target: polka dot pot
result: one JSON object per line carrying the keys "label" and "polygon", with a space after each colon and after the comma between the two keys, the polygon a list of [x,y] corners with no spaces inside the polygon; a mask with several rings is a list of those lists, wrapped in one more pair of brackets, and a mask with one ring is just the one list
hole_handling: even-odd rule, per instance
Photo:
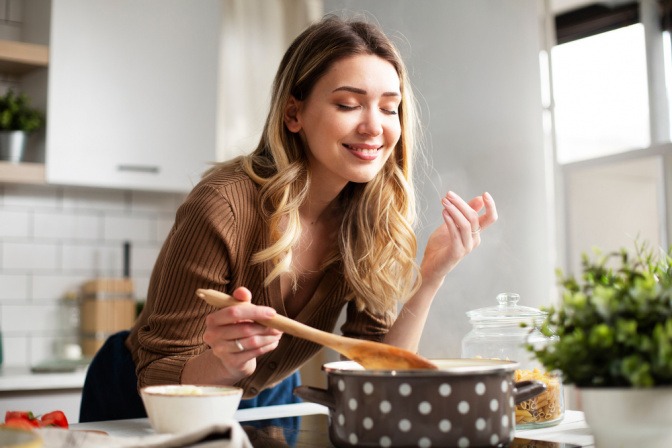
{"label": "polka dot pot", "polygon": [[305,400],[322,404],[330,408],[330,425],[329,430],[331,442],[338,447],[491,447],[504,446],[514,439],[515,425],[515,405],[542,393],[546,386],[541,382],[513,383],[513,373],[518,366],[517,362],[477,359],[432,360],[440,367],[438,371],[426,370],[390,371],[364,370],[359,364],[349,361],[324,364],[323,369],[329,378],[327,390],[302,385],[294,392]]}

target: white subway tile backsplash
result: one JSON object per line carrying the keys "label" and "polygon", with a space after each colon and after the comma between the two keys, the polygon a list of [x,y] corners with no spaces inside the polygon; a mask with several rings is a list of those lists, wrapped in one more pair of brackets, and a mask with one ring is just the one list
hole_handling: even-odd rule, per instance
{"label": "white subway tile backsplash", "polygon": [[57,244],[47,243],[3,242],[2,247],[2,254],[1,265],[3,270],[11,271],[12,270],[54,270],[58,268],[58,258],[59,248]]}
{"label": "white subway tile backsplash", "polygon": [[2,339],[3,349],[3,365],[8,366],[26,366],[30,365],[29,354],[30,350],[29,337],[28,335],[14,336],[9,336],[3,335]]}
{"label": "white subway tile backsplash", "polygon": [[52,187],[45,186],[23,185],[17,185],[9,184],[4,186],[4,191],[3,206],[10,206],[25,207],[32,210],[34,209],[53,208],[60,207],[61,201],[59,190]]}
{"label": "white subway tile backsplash", "polygon": [[128,193],[118,190],[109,190],[66,187],[63,190],[63,209],[70,209],[99,210],[110,211],[120,211],[128,209]]}
{"label": "white subway tile backsplash", "polygon": [[117,276],[121,275],[122,271],[123,254],[121,245],[99,244],[64,244],[62,251],[61,268],[65,271],[74,271],[92,277],[102,277]]}
{"label": "white subway tile backsplash", "polygon": [[29,298],[29,289],[30,279],[28,274],[19,274],[13,275],[0,273],[0,301],[27,301]]}
{"label": "white subway tile backsplash", "polygon": [[136,191],[131,193],[131,211],[150,212],[161,212],[173,214],[181,202],[184,200],[185,196],[178,194],[168,194],[152,192],[144,192]]}
{"label": "white subway tile backsplash", "polygon": [[131,241],[131,273],[135,286],[136,296],[140,301],[145,299],[152,269],[162,244],[171,228],[177,208],[185,196],[177,194],[144,193],[74,187],[39,186],[0,184],[0,326],[4,339],[4,365],[28,366],[52,357],[66,338],[73,339],[73,329],[65,330],[64,325],[62,299],[67,293],[76,293],[84,282],[96,277],[118,277],[122,275],[123,261],[123,241]]}
{"label": "white subway tile backsplash", "polygon": [[156,237],[156,232],[155,220],[153,217],[124,215],[107,215],[104,219],[104,231],[103,238],[108,241],[121,241],[128,240],[133,242],[138,241],[142,242],[155,241]]}
{"label": "white subway tile backsplash", "polygon": [[58,355],[63,354],[63,345],[66,340],[65,336],[31,336],[29,343],[29,348],[30,352],[29,361],[30,365],[35,365],[41,362],[53,359]]}
{"label": "white subway tile backsplash", "polygon": [[156,221],[156,233],[157,241],[164,241],[169,234],[175,221],[174,219],[174,215],[171,215],[168,219],[167,217],[163,218],[158,218]]}
{"label": "white subway tile backsplash", "polygon": [[59,319],[59,307],[57,304],[35,305],[30,305],[3,305],[0,323],[2,330],[4,336],[12,336],[28,334],[49,335],[55,335],[63,328]]}
{"label": "white subway tile backsplash", "polygon": [[68,294],[78,294],[80,286],[86,281],[90,279],[91,275],[62,275],[50,274],[44,275],[35,273],[32,277],[32,299],[34,302],[49,301],[54,302],[59,301]]}
{"label": "white subway tile backsplash", "polygon": [[0,209],[0,238],[24,238],[29,236],[31,232],[31,215],[29,211],[23,210],[4,210]]}
{"label": "white subway tile backsplash", "polygon": [[99,215],[89,214],[76,214],[65,212],[55,211],[57,212],[36,212],[34,215],[34,236],[38,239],[46,238],[57,239],[80,240],[91,240],[100,239],[102,232],[102,219]]}
{"label": "white subway tile backsplash", "polygon": [[147,276],[133,276],[134,288],[135,296],[138,301],[144,301],[146,300],[149,283],[149,275]]}
{"label": "white subway tile backsplash", "polygon": [[149,275],[152,269],[160,251],[160,246],[152,246],[148,247],[144,246],[136,246],[131,248],[131,273],[133,277],[141,275]]}

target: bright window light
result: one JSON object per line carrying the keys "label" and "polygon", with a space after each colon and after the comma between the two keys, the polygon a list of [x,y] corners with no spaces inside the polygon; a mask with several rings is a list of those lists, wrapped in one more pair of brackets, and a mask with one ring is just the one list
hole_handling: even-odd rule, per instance
{"label": "bright window light", "polygon": [[556,148],[558,163],[566,163],[650,146],[650,132],[644,25],[636,24],[553,47],[551,54],[556,137],[557,144]]}
{"label": "bright window light", "polygon": [[672,140],[672,67],[672,44],[671,40],[672,38],[670,32],[664,30],[663,35],[663,48],[664,62],[663,60],[664,67],[666,90],[668,109],[669,126],[670,134],[668,135],[668,139]]}

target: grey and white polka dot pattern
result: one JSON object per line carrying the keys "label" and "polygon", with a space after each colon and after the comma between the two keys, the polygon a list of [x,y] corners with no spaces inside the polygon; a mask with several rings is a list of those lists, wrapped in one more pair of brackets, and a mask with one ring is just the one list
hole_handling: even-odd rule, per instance
{"label": "grey and white polka dot pattern", "polygon": [[431,439],[430,439],[426,437],[422,437],[418,442],[418,447],[423,448],[428,448],[432,446]]}
{"label": "grey and white polka dot pattern", "polygon": [[427,415],[431,413],[432,408],[431,404],[427,401],[423,401],[419,404],[418,409],[419,413],[423,415]]}
{"label": "grey and white polka dot pattern", "polygon": [[486,446],[495,446],[511,438],[515,419],[512,380],[505,375],[495,375],[475,382],[466,377],[452,377],[450,383],[445,381],[421,381],[406,377],[381,380],[368,378],[364,381],[348,378],[330,378],[332,390],[341,392],[336,395],[340,401],[333,412],[332,429],[342,441],[339,445],[353,446],[376,445],[383,447],[406,446],[430,447],[451,446],[467,447]]}
{"label": "grey and white polka dot pattern", "polygon": [[399,387],[399,394],[402,396],[407,397],[412,394],[412,390],[411,386],[407,383],[402,383]]}
{"label": "grey and white polka dot pattern", "polygon": [[468,402],[466,401],[460,401],[457,408],[460,414],[466,414],[469,412],[470,406]]}
{"label": "grey and white polka dot pattern", "polygon": [[411,430],[412,426],[411,421],[407,419],[403,419],[399,421],[399,429],[404,432],[407,432]]}
{"label": "grey and white polka dot pattern", "polygon": [[384,400],[380,402],[379,408],[381,412],[381,413],[386,414],[390,413],[392,409],[391,403],[389,401],[385,400]]}

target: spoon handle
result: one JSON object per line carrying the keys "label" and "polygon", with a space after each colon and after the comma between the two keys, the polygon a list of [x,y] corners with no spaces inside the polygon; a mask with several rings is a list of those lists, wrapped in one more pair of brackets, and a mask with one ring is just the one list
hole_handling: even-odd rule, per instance
{"label": "spoon handle", "polygon": [[[337,335],[319,330],[279,314],[276,314],[273,318],[257,321],[261,324],[281,331],[285,333],[311,341],[321,345],[329,347],[343,354],[340,349],[349,342],[347,338]],[[248,302],[241,302],[229,295],[212,289],[197,289],[196,295],[211,305],[217,308],[223,308],[233,306],[244,306]]]}
{"label": "spoon handle", "polygon": [[[358,363],[367,369],[380,369],[384,370],[405,369],[437,369],[436,365],[416,354],[400,348],[378,342],[355,339],[319,330],[283,316],[276,313],[274,317],[256,322],[278,330],[296,337],[302,338],[329,348]],[[222,308],[230,306],[250,306],[248,302],[242,302],[224,293],[210,289],[197,289],[196,295],[211,305],[217,308]]]}

